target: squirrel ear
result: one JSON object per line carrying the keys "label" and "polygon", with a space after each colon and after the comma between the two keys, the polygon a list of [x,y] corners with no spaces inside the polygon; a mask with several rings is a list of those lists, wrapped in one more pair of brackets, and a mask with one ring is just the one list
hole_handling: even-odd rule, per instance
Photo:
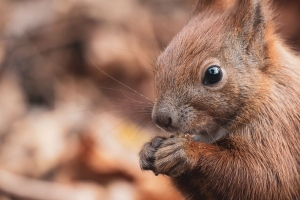
{"label": "squirrel ear", "polygon": [[[245,43],[246,46],[246,50],[250,53],[254,55],[258,58],[265,54],[264,48],[266,43],[265,38],[266,30],[266,26],[269,14],[267,10],[263,10],[264,6],[262,1],[257,0],[238,0],[233,10],[234,13],[231,19],[236,32]],[[267,16],[264,14],[268,14]]]}
{"label": "squirrel ear", "polygon": [[200,12],[208,8],[213,7],[214,9],[225,10],[232,6],[234,4],[235,0],[198,0],[197,6],[196,8],[196,12]]}
{"label": "squirrel ear", "polygon": [[236,5],[235,8],[235,14],[233,20],[236,26],[243,28],[245,32],[255,32],[255,31],[265,27],[265,17],[263,12],[262,9],[261,3],[257,0],[238,0]]}
{"label": "squirrel ear", "polygon": [[[240,27],[246,26],[254,24],[255,25],[259,24],[264,21],[264,17],[262,12],[260,0],[198,0],[197,6],[196,9],[196,13],[203,12],[201,11],[208,10],[218,10],[220,11],[233,10],[235,14],[233,14],[234,19],[233,21],[238,25],[240,25]],[[264,0],[268,2],[270,0]]]}

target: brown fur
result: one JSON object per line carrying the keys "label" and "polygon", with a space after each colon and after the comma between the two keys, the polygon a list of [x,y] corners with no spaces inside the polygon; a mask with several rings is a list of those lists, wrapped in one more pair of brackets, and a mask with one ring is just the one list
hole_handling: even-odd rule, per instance
{"label": "brown fur", "polygon": [[[225,136],[211,144],[193,141],[191,136],[167,137],[157,137],[145,145],[140,154],[142,170],[151,170],[158,174],[165,174],[171,176],[178,189],[189,199],[300,199],[300,60],[287,48],[276,34],[272,16],[267,3],[253,0],[226,1],[214,0],[201,0],[198,5],[196,14],[189,23],[174,39],[158,59],[156,79],[156,102],[153,112],[153,116],[162,108],[174,113],[179,116],[175,126],[167,131],[195,134],[210,133],[216,132],[221,126],[226,132]],[[201,80],[211,58],[217,59],[221,66],[227,73],[222,83],[212,87],[203,86]]]}

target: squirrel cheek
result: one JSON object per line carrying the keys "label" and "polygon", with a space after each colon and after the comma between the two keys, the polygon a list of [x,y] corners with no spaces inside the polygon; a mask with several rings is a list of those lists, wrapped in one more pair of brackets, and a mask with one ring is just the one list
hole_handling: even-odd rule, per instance
{"label": "squirrel cheek", "polygon": [[196,130],[202,131],[208,128],[213,121],[213,117],[210,116],[201,112],[202,113],[199,113],[195,116],[194,116],[189,125],[189,126],[198,129]]}
{"label": "squirrel cheek", "polygon": [[205,115],[200,116],[202,117],[199,117],[198,123],[197,121],[198,126],[205,126],[213,120],[213,118],[209,116]]}

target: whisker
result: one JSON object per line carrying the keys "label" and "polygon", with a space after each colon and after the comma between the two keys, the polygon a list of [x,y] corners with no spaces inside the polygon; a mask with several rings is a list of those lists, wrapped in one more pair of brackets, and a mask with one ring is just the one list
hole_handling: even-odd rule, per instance
{"label": "whisker", "polygon": [[141,104],[141,101],[135,100],[131,98],[124,93],[122,92],[123,95],[129,99],[135,102],[140,102]]}
{"label": "whisker", "polygon": [[[158,58],[158,53],[154,50],[156,49],[154,45],[153,44],[154,41],[155,41],[158,46],[157,40],[153,40],[151,40],[153,41],[149,43],[150,40],[146,40],[148,45],[150,45],[153,51],[155,58],[156,61]],[[149,35],[149,32],[144,31],[144,29],[142,28],[137,24],[133,22],[134,25],[138,27],[141,32],[142,30],[142,32],[145,36]],[[151,31],[153,35],[153,37],[155,37],[154,34],[155,36],[153,29],[151,29]],[[156,68],[154,66],[154,72]]]}
{"label": "whisker", "polygon": [[[132,121],[130,118],[126,117],[124,119],[123,117],[120,123],[119,123],[110,130],[109,130],[107,134],[106,133],[104,137],[106,137],[116,129],[120,126],[126,122],[131,121]],[[114,118],[116,118],[119,116],[113,116],[113,118],[110,118],[108,121],[110,121]],[[136,117],[135,120],[137,119]],[[117,134],[119,134],[118,132]],[[140,117],[139,118],[140,120]]]}
{"label": "whisker", "polygon": [[225,129],[225,128],[220,125],[216,124],[218,123],[212,122],[220,128],[224,130],[225,130],[225,131],[229,136],[230,132]]}
{"label": "whisker", "polygon": [[[129,92],[124,90],[112,88],[105,87],[97,86],[97,88],[107,90],[116,91],[120,92],[125,96],[123,93],[125,93],[138,96],[141,97],[141,94],[137,93],[139,94],[131,92]],[[151,103],[154,103],[151,101],[150,99]],[[144,96],[143,98],[145,98]]]}
{"label": "whisker", "polygon": [[[124,110],[142,110],[146,112],[152,113],[153,105],[151,104],[146,103],[142,102],[135,102],[122,99],[110,98],[106,98],[106,99],[120,102],[120,104],[117,104],[117,102],[113,103],[110,103],[104,106],[102,105],[96,105],[92,108],[89,108],[90,106],[90,104],[83,104],[78,107],[84,107],[82,106],[88,107],[88,108],[78,109],[80,110],[73,109],[76,111],[71,111],[71,113],[82,112],[87,111],[94,110],[98,108],[104,108],[105,106],[105,109],[110,108],[115,108],[117,107]],[[135,103],[134,104],[134,105],[131,104]]]}
{"label": "whisker", "polygon": [[[152,122],[152,121],[146,118],[140,117],[139,120],[142,119],[144,120],[142,121],[134,126],[134,127],[131,131],[132,133],[136,133],[132,136],[134,137],[130,137],[129,141],[134,141],[134,140],[141,130],[148,124]],[[124,123],[128,120],[124,121],[122,122]],[[137,120],[136,118],[135,120]]]}
{"label": "whisker", "polygon": [[134,129],[132,130],[134,133],[135,129],[139,127],[140,127],[135,135],[134,134],[133,141],[135,138],[142,129],[144,126],[145,128],[145,124],[146,125],[152,122],[152,121],[146,118],[142,118],[140,119],[144,119],[141,123],[137,124],[136,128]]}
{"label": "whisker", "polygon": [[125,87],[137,94],[142,97],[148,100],[153,103],[154,103],[153,101],[140,93],[130,87],[114,78],[105,72],[101,69],[94,63],[90,57],[89,55],[88,57],[89,59],[94,66],[101,72],[113,80]]}
{"label": "whisker", "polygon": [[221,152],[221,150],[216,141],[212,135],[208,130],[209,129],[205,128],[206,131],[210,136],[213,140],[216,145],[219,149]]}
{"label": "whisker", "polygon": [[142,68],[145,68],[150,71],[154,73],[155,73],[154,69],[155,69],[155,65],[150,62],[149,60],[137,53],[126,49],[114,48],[116,49],[128,52],[132,53],[142,58],[146,61],[149,63],[147,64],[150,64],[153,68],[152,70],[148,68],[144,67]]}
{"label": "whisker", "polygon": [[[134,101],[125,99],[111,98],[104,97],[106,98],[104,99],[112,100],[116,101],[130,104],[134,103],[136,107],[137,105],[139,106],[148,107],[146,108],[151,108],[151,109],[153,108],[153,104],[145,102]],[[123,103],[122,107],[124,105]]]}
{"label": "whisker", "polygon": [[[105,108],[101,109],[99,110],[101,111],[96,111],[91,114],[93,114],[95,115],[107,112],[111,112],[115,113],[118,112],[122,112],[132,114],[137,114],[139,113],[147,115],[147,116],[151,117],[151,114],[152,108],[147,108],[143,106],[144,107],[132,107],[126,108],[122,105],[107,105]],[[86,112],[88,111],[95,110],[91,108],[85,108],[87,109],[83,109],[76,111],[71,111],[70,113],[66,113],[66,115],[70,114]]]}

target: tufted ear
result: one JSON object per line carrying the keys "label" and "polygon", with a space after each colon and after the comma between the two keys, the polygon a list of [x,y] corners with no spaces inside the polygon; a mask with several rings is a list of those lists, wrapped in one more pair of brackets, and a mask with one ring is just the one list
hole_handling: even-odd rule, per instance
{"label": "tufted ear", "polygon": [[273,28],[267,30],[267,24],[269,25],[273,23],[267,23],[267,21],[271,21],[271,15],[270,11],[265,8],[269,7],[263,4],[269,4],[269,0],[198,0],[197,9],[197,14],[203,13],[205,18],[207,12],[220,12],[224,14],[218,16],[221,16],[220,25],[221,26],[226,23],[228,30],[233,32],[236,37],[237,38],[242,41],[243,48],[250,54],[255,55],[252,57],[260,57],[266,52],[264,49],[266,45],[265,37],[267,32],[273,31]]}
{"label": "tufted ear", "polygon": [[250,54],[255,54],[255,56],[262,56],[265,52],[264,48],[266,44],[265,38],[266,34],[267,16],[265,15],[265,11],[261,0],[238,0],[233,11],[233,17],[231,18],[232,24],[240,38],[244,41],[245,47]]}
{"label": "tufted ear", "polygon": [[236,0],[198,0],[197,6],[196,8],[196,12],[202,12],[202,11],[210,8],[214,10],[225,10],[229,8],[233,5],[234,5],[235,1]]}
{"label": "tufted ear", "polygon": [[[196,8],[196,12],[201,12],[205,10],[215,11],[217,10],[230,11],[233,19],[236,23],[242,27],[245,27],[241,25],[243,25],[248,26],[252,24],[257,25],[263,22],[264,22],[265,18],[264,18],[262,10],[261,1],[259,0],[198,0],[197,6]],[[263,0],[266,1],[270,1],[268,0]]]}
{"label": "tufted ear", "polygon": [[235,22],[237,27],[239,27],[243,29],[247,32],[261,31],[263,30],[259,30],[265,28],[266,18],[264,15],[262,8],[262,6],[259,0],[238,0],[236,3],[234,12],[233,17],[233,22]]}

